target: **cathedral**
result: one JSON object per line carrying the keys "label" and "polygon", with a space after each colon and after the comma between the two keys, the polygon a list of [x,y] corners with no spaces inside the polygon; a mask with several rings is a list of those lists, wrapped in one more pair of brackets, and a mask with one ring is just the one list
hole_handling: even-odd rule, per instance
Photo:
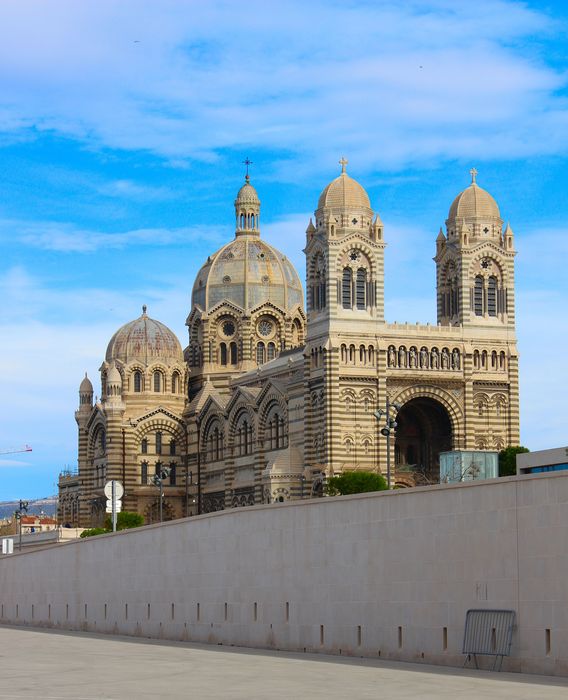
{"label": "cathedral", "polygon": [[185,351],[174,333],[143,309],[140,317],[122,326],[110,340],[101,369],[101,398],[95,402],[92,382],[85,376],[79,388],[78,424],[78,473],[60,476],[59,521],[88,528],[105,521],[104,483],[115,478],[124,484],[123,510],[140,512],[148,523],[241,506],[323,496],[326,478],[350,470],[382,471],[392,488],[439,483],[440,453],[453,450],[496,451],[519,443],[518,359],[515,332],[514,289],[514,237],[494,198],[476,183],[476,169],[471,170],[471,183],[452,201],[445,224],[435,239],[437,325],[389,323],[384,319],[384,251],[389,237],[364,188],[347,173],[345,159],[340,160],[341,173],[324,188],[306,230],[306,308],[300,276],[286,256],[261,238],[260,197],[247,176],[235,199],[235,237],[207,258],[197,275],[186,322],[189,338]]}

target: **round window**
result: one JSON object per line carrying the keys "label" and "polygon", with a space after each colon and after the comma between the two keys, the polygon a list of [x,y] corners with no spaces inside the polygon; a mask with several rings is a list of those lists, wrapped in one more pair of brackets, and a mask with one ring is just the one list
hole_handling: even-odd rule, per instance
{"label": "round window", "polygon": [[233,336],[235,332],[235,326],[234,322],[230,320],[227,320],[223,322],[222,327],[222,332],[224,336],[229,337]]}
{"label": "round window", "polygon": [[267,319],[261,319],[258,324],[258,331],[260,335],[266,337],[270,336],[273,332],[274,327],[272,322]]}

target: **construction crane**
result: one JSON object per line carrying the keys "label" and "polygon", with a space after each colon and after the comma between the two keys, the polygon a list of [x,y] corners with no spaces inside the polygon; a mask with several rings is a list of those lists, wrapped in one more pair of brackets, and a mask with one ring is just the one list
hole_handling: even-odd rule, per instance
{"label": "construction crane", "polygon": [[0,450],[0,455],[26,452],[30,452],[32,451],[32,447],[28,445],[24,445],[26,446],[16,448],[12,448],[5,450]]}

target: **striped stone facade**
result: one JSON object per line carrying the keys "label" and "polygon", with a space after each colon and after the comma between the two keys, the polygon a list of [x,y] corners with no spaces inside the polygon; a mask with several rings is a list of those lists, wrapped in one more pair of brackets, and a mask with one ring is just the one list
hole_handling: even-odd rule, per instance
{"label": "striped stone facade", "polygon": [[[166,342],[177,347],[165,358],[158,347],[153,356],[127,358],[110,353],[102,368],[103,400],[92,406],[92,389],[83,384],[78,412],[81,525],[100,522],[103,481],[114,477],[126,483],[125,508],[142,512],[149,521],[156,520],[156,487],[147,483],[157,462],[175,465],[175,484],[164,483],[164,519],[240,506],[322,495],[327,477],[349,470],[375,470],[390,475],[391,485],[411,486],[439,481],[439,452],[452,449],[496,451],[519,442],[518,360],[515,335],[513,231],[503,224],[496,201],[476,183],[476,171],[472,171],[472,183],[452,203],[445,228],[436,238],[437,325],[386,323],[384,317],[384,225],[373,211],[366,190],[348,175],[343,160],[341,174],[324,189],[306,232],[306,312],[299,278],[286,257],[260,240],[260,201],[248,179],[235,200],[236,239],[211,256],[197,275],[188,319],[189,343],[182,357],[177,339]],[[156,370],[164,377],[162,385],[153,385]]]}

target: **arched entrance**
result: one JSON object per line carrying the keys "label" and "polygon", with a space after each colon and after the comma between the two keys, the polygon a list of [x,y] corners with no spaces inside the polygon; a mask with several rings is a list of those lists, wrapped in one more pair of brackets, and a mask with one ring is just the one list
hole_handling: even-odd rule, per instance
{"label": "arched entrance", "polygon": [[452,427],[448,413],[442,404],[431,398],[419,397],[410,400],[402,406],[396,417],[397,426],[395,436],[395,482],[400,485],[418,485],[439,483],[439,453],[452,449]]}

